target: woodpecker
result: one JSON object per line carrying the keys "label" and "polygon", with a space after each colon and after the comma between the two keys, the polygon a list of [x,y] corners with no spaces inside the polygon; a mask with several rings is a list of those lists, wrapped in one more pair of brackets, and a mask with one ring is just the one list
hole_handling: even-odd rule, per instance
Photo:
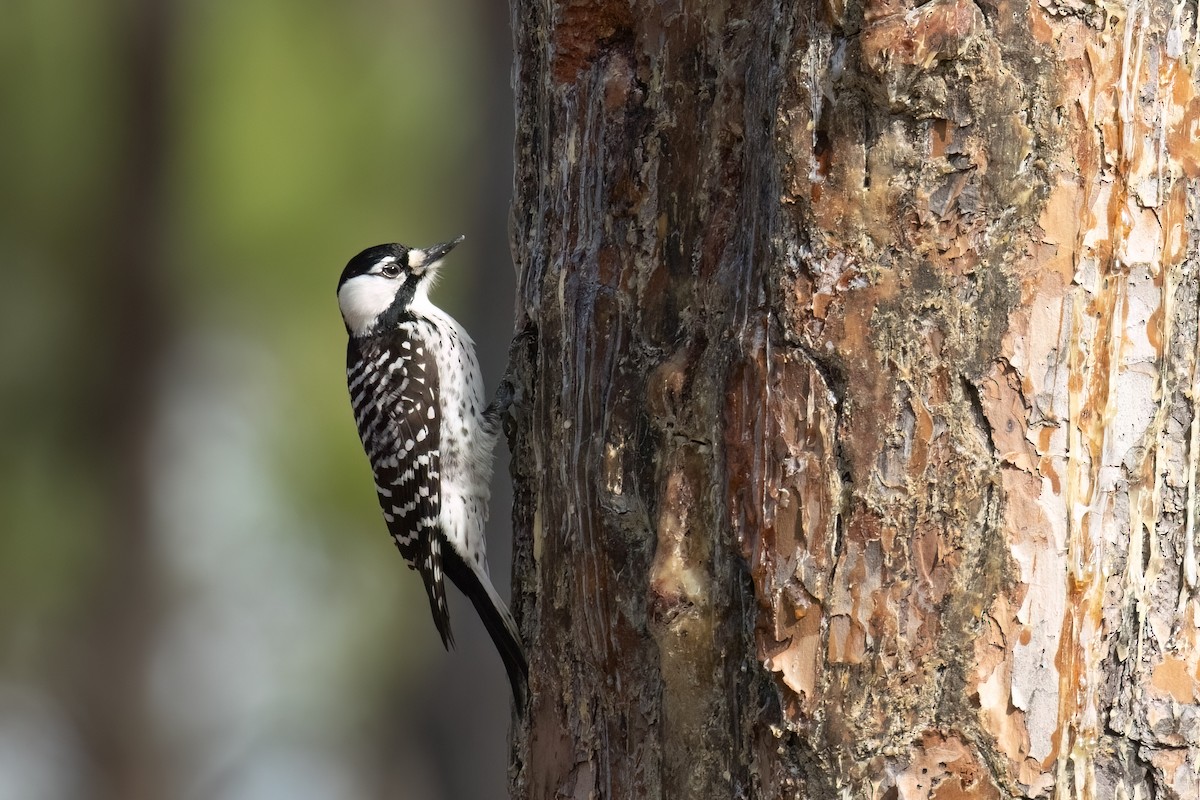
{"label": "woodpecker", "polygon": [[422,250],[395,243],[369,247],[350,260],[341,275],[336,295],[348,335],[347,380],[356,425],[372,469],[384,520],[401,555],[423,580],[435,625],[447,650],[454,647],[443,579],[447,576],[474,605],[501,656],[509,678],[518,712],[524,708],[528,669],[515,622],[490,581],[485,552],[484,526],[487,519],[493,451],[511,392],[505,381],[493,402],[485,407],[482,378],[472,339],[456,321],[430,301],[429,295],[444,257],[466,237],[460,237]]}

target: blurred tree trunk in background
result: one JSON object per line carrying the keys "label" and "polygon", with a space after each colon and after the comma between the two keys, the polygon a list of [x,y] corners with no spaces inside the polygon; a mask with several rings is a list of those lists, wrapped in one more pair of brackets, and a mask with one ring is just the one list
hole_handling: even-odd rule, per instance
{"label": "blurred tree trunk in background", "polygon": [[1153,0],[1103,7],[1063,0],[677,3],[515,1],[517,166],[512,229],[522,315],[538,342],[513,443],[518,567],[514,601],[531,651],[533,706],[514,743],[516,798],[926,798],[1200,796],[1200,716],[1195,496],[1200,420],[1194,412],[1197,362],[1196,8]]}
{"label": "blurred tree trunk in background", "polygon": [[78,623],[78,635],[68,642],[61,670],[87,759],[88,797],[100,800],[154,800],[177,794],[165,745],[156,735],[149,688],[150,666],[158,626],[165,613],[151,518],[152,482],[149,447],[155,420],[156,380],[173,321],[168,304],[164,252],[170,61],[173,18],[170,0],[138,0],[112,19],[126,106],[114,111],[125,122],[116,157],[106,238],[78,257],[103,260],[102,281],[90,294],[93,338],[79,344],[92,352],[91,384],[76,387],[94,411],[89,428],[92,438],[80,443],[79,456],[87,461],[103,483],[107,518],[96,523],[95,562]]}

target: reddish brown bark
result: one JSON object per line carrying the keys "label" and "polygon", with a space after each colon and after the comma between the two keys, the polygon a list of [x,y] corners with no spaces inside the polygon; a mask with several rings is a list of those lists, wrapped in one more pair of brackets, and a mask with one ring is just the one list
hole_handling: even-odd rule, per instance
{"label": "reddish brown bark", "polygon": [[523,324],[537,335],[516,442],[517,603],[532,650],[533,711],[515,739],[517,797],[884,797],[1196,796],[1200,757],[1194,495],[1200,432],[1193,406],[1197,358],[1195,9],[1152,1],[1100,8],[1065,1],[830,2],[822,3],[515,3],[518,122],[514,238]]}

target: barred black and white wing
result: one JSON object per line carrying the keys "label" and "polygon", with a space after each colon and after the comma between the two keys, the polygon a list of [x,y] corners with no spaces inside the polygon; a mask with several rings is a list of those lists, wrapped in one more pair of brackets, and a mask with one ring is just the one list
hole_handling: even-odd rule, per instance
{"label": "barred black and white wing", "polygon": [[454,646],[444,585],[443,542],[439,527],[440,499],[440,409],[438,401],[438,368],[435,360],[404,325],[389,334],[367,340],[350,340],[347,358],[348,384],[357,427],[373,471],[379,501],[391,536],[405,561],[422,576],[432,614],[445,647]]}

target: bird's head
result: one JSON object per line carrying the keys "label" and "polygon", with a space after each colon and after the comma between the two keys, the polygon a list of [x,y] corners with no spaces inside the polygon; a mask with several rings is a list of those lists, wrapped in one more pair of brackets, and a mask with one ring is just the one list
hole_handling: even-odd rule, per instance
{"label": "bird's head", "polygon": [[350,260],[341,274],[337,291],[340,310],[348,332],[355,337],[368,336],[388,329],[407,312],[428,302],[428,293],[438,272],[441,259],[466,237],[460,237],[425,249],[411,248],[401,244],[382,244],[365,249]]}

